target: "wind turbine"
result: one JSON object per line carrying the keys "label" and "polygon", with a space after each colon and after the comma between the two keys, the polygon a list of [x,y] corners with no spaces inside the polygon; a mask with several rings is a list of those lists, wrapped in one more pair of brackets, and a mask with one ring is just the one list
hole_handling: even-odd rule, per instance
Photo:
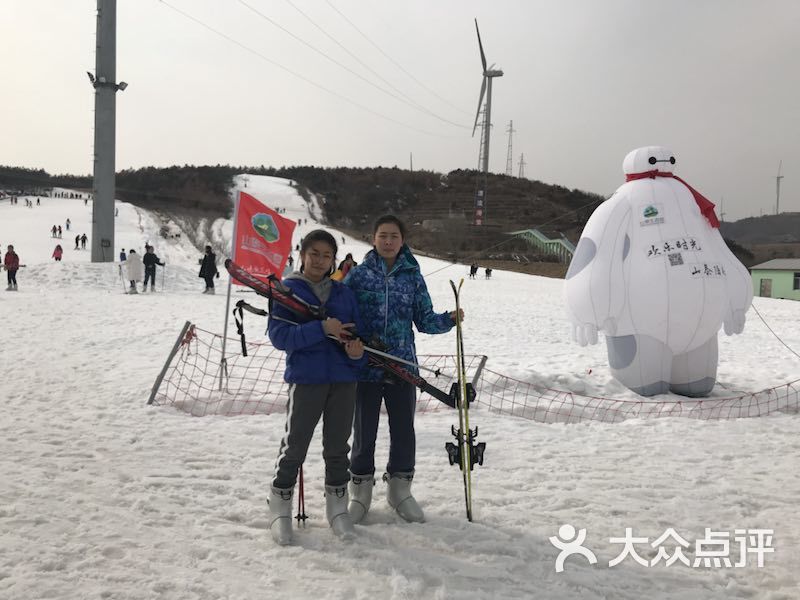
{"label": "wind turbine", "polygon": [[474,137],[475,131],[477,127],[485,93],[486,95],[486,105],[483,126],[483,142],[484,146],[482,155],[483,159],[482,172],[488,173],[491,119],[492,78],[503,76],[503,71],[499,69],[495,70],[493,64],[487,70],[487,63],[482,45],[477,19],[475,19],[476,30],[478,39],[483,73],[483,77],[476,117],[472,135]]}
{"label": "wind turbine", "polygon": [[780,201],[780,189],[781,179],[784,177],[781,175],[782,159],[779,163],[778,171],[776,179],[776,215],[780,213],[779,207]]}

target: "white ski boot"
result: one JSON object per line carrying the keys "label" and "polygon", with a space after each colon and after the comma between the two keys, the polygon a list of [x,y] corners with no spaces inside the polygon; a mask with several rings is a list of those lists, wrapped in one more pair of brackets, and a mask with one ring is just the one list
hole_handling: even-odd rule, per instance
{"label": "white ski boot", "polygon": [[375,484],[374,474],[362,475],[352,474],[352,478],[349,485],[350,501],[348,509],[353,523],[360,523],[369,510],[371,505],[373,489]]}
{"label": "white ski boot", "polygon": [[275,542],[280,545],[289,545],[292,541],[292,507],[293,487],[284,489],[271,487],[270,495],[268,500],[270,513],[270,528],[272,536]]}
{"label": "white ski boot", "polygon": [[326,507],[326,515],[330,525],[335,535],[339,538],[345,541],[355,539],[356,533],[348,509],[348,491],[346,485],[338,486],[331,486],[325,485]]}
{"label": "white ski boot", "polygon": [[389,505],[405,520],[409,522],[417,522],[421,523],[425,521],[424,513],[411,493],[410,489],[414,474],[413,472],[408,472],[404,473],[395,473],[391,475],[385,472],[383,479],[388,484],[387,497]]}

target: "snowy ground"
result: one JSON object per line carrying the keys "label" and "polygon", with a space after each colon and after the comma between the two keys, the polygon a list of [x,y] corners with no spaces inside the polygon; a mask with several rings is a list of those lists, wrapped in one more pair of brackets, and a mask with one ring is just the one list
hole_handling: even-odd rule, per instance
{"label": "snowy ground", "polygon": [[[800,597],[796,565],[800,557],[799,415],[711,422],[682,419],[630,420],[620,424],[547,425],[475,411],[472,418],[487,445],[486,464],[476,470],[476,522],[465,522],[460,474],[448,465],[443,448],[456,415],[443,411],[419,416],[416,491],[429,520],[420,526],[400,522],[384,504],[382,483],[376,488],[376,503],[354,544],[339,544],[325,527],[320,439],[313,440],[306,468],[308,527],[298,533],[295,547],[274,547],[267,530],[266,496],[283,424],[283,415],[193,418],[172,409],[145,406],[151,386],[185,319],[211,331],[223,331],[225,295],[204,296],[196,265],[200,254],[185,238],[163,241],[149,212],[119,203],[116,252],[150,241],[167,264],[165,281],[156,294],[124,295],[116,264],[90,264],[88,251],[73,250],[76,232],[91,234],[91,201],[43,198],[39,208],[0,202],[0,245],[14,244],[26,268],[19,270],[19,293],[0,291],[0,361],[6,372],[0,392],[4,413],[0,426],[0,598],[216,599],[287,598],[435,598],[794,599]],[[600,396],[625,397],[631,395],[609,377],[603,346],[579,348],[568,341],[559,281],[495,271],[492,280],[465,281],[466,351],[489,354],[492,370]],[[735,529],[774,529],[773,550],[758,569],[754,553],[743,568],[641,566],[630,557],[612,568],[607,565],[623,548],[609,539],[624,536],[626,528],[652,542],[670,527],[691,544],[683,553],[693,561],[695,543],[708,528],[734,536]],[[720,339],[720,381],[730,389],[756,391],[800,377],[800,359],[789,353],[751,312],[744,336]],[[756,307],[790,347],[800,349],[800,303],[756,298]],[[307,206],[284,181],[249,176],[247,191],[287,210],[289,218],[311,217]],[[554,571],[558,551],[548,540],[564,523],[588,530],[584,546],[596,552],[598,564],[591,566],[580,556],[569,557],[561,574]],[[464,276],[466,268],[421,258],[436,307],[452,309],[448,279]],[[64,233],[65,262],[53,263],[50,228],[70,217],[73,231]],[[420,353],[451,353],[455,335],[419,336]],[[338,257],[352,251],[358,261],[368,247],[347,237]],[[219,221],[209,228],[222,242],[230,236],[230,223]],[[252,317],[248,323],[250,340],[263,335],[263,323]],[[387,431],[383,422],[377,459],[387,459]],[[636,548],[647,561],[657,556],[654,548],[640,543]],[[295,232],[298,238],[316,226],[312,218]],[[731,558],[738,558],[738,546],[732,541]],[[675,542],[663,546],[673,555]]]}

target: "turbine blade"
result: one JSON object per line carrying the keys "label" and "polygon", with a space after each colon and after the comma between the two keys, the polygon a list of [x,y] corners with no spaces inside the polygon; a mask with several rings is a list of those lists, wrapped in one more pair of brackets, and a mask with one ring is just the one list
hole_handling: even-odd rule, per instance
{"label": "turbine blade", "polygon": [[478,39],[481,58],[484,73],[486,71],[487,63],[485,57],[484,51],[482,45],[478,26],[477,19],[475,19],[476,30]]}
{"label": "turbine blade", "polygon": [[477,109],[475,123],[473,129],[472,135],[474,138],[474,134],[477,127],[479,115],[480,115],[480,110],[482,105],[487,83],[487,78],[484,76],[482,83],[479,99],[478,107]]}

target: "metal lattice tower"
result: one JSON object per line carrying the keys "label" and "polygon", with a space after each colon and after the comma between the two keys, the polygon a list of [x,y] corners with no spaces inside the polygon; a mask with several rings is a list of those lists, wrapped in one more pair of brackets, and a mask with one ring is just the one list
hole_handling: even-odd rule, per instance
{"label": "metal lattice tower", "polygon": [[506,176],[513,176],[512,139],[514,131],[513,126],[513,119],[509,123],[508,129],[506,130],[508,134],[508,147],[507,151],[506,172]]}
{"label": "metal lattice tower", "polygon": [[525,177],[524,172],[525,163],[524,158],[524,153],[520,155],[519,166],[519,171],[518,176],[519,178],[523,178]]}

